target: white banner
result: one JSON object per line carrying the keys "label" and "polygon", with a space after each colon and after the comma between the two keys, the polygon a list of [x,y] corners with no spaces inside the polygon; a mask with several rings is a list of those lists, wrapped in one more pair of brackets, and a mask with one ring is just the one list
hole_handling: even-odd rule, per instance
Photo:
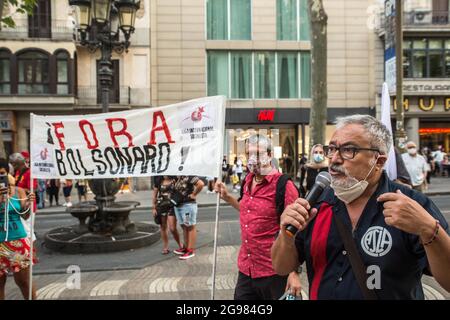
{"label": "white banner", "polygon": [[68,116],[31,116],[31,169],[34,178],[67,178],[72,179],[89,178],[113,178],[134,176],[175,175],[220,176],[225,118],[225,96],[213,96],[162,107],[99,114]]}

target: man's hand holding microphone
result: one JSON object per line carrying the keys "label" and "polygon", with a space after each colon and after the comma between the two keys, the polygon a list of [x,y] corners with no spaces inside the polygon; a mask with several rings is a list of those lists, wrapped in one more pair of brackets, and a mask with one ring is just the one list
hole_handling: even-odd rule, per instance
{"label": "man's hand holding microphone", "polygon": [[[317,213],[317,209],[313,207],[312,211],[309,203],[306,199],[298,198],[295,202],[287,206],[280,218],[280,228],[282,232],[286,232],[291,237],[295,236],[296,231],[300,231],[304,230],[310,221],[314,218]],[[295,231],[293,228],[290,227],[295,227]]]}
{"label": "man's hand holding microphone", "polygon": [[327,172],[321,172],[316,178],[314,185],[308,193],[305,199],[299,198],[292,204],[288,206],[282,215],[280,220],[281,224],[281,229],[286,232],[289,236],[294,237],[298,230],[303,231],[309,222],[314,218],[317,213],[317,209],[311,209],[317,202],[322,192],[331,184],[331,175]]}
{"label": "man's hand holding microphone", "polygon": [[272,263],[275,271],[281,275],[286,275],[296,270],[299,266],[298,254],[295,244],[295,235],[297,231],[301,231],[305,229],[310,221],[317,215],[318,210],[314,207],[323,191],[331,184],[331,175],[327,172],[321,172],[317,177],[314,185],[309,192],[305,199],[299,198],[293,203],[285,208],[280,218],[280,235],[273,245],[271,251]]}

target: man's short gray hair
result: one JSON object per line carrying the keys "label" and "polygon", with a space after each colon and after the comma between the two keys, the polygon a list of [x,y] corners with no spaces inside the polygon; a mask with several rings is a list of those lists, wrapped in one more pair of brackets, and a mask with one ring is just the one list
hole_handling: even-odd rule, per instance
{"label": "man's short gray hair", "polygon": [[391,146],[392,146],[392,135],[389,131],[385,125],[375,118],[369,115],[356,114],[351,116],[341,117],[337,118],[336,125],[336,129],[339,129],[347,125],[353,124],[357,124],[363,126],[366,131],[368,135],[368,140],[370,141],[371,147],[380,150],[380,153],[384,154],[388,154]]}
{"label": "man's short gray hair", "polygon": [[25,157],[20,153],[14,153],[9,156],[9,161],[12,163],[20,162],[24,162],[25,164]]}

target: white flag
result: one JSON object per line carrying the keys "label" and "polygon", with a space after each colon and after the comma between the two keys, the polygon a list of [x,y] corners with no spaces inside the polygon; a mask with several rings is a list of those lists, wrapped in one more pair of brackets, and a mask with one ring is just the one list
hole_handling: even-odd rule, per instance
{"label": "white flag", "polygon": [[114,178],[134,176],[175,175],[220,176],[225,118],[225,96],[217,96],[197,99],[168,106],[98,114],[67,116],[43,116],[31,115],[31,169],[34,178],[66,178],[70,179],[91,178]]}
{"label": "white flag", "polygon": [[[390,113],[390,98],[388,86],[386,82],[383,83],[381,103],[381,121],[387,128],[392,135],[392,129]],[[393,144],[388,155],[388,159],[385,165],[385,169],[389,178],[393,180],[397,179],[397,166],[396,161],[395,148],[394,144]]]}

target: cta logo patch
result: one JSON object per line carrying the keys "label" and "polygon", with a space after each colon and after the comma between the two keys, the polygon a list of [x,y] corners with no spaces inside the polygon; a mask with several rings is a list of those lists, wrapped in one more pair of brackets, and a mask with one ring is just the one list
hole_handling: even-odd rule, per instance
{"label": "cta logo patch", "polygon": [[364,235],[361,240],[361,245],[365,253],[371,256],[376,257],[380,257],[386,255],[390,250],[392,246],[392,237],[388,230],[379,226],[375,226],[368,229]]}

